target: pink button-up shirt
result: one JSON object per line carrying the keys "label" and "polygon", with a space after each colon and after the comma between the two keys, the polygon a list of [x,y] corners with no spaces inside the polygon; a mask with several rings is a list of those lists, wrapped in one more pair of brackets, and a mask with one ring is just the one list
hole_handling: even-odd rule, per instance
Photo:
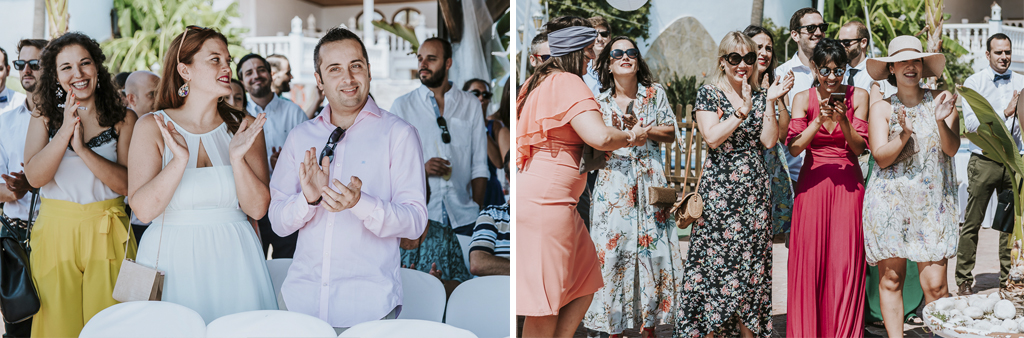
{"label": "pink button-up shirt", "polygon": [[363,322],[381,319],[402,303],[399,238],[419,238],[427,225],[427,212],[425,201],[425,172],[417,130],[400,118],[378,107],[370,98],[353,124],[337,144],[330,170],[331,183],[335,178],[347,185],[353,175],[362,180],[362,196],[354,207],[340,212],[329,212],[321,206],[309,206],[303,195],[299,180],[299,166],[307,149],[315,146],[318,156],[336,126],[331,123],[331,109],[328,105],[318,116],[295,127],[287,137],[270,184],[272,199],[269,214],[274,232],[283,237],[299,231],[294,258],[282,287],[282,294],[289,310],[318,317],[335,327],[350,327]]}

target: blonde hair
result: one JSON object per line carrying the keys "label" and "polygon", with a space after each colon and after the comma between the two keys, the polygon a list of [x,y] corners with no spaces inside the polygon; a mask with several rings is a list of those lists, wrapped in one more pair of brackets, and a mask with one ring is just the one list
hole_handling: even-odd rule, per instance
{"label": "blonde hair", "polygon": [[[725,35],[719,44],[716,68],[719,69],[712,74],[710,83],[720,86],[728,86],[728,80],[725,70],[720,66],[723,60],[723,56],[733,52],[737,52],[745,46],[749,52],[757,52],[757,45],[753,42],[751,38],[739,31],[731,31]],[[751,87],[755,91],[760,91],[757,71],[756,64],[751,66],[751,73],[748,77],[748,81]]]}

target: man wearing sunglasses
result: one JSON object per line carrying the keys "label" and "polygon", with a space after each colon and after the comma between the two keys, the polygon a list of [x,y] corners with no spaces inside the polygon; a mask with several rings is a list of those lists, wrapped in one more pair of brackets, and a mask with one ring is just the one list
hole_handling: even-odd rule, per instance
{"label": "man wearing sunglasses", "polygon": [[[792,71],[794,78],[794,86],[784,98],[787,110],[791,112],[793,96],[797,93],[807,90],[812,86],[815,76],[810,59],[810,56],[818,42],[822,39],[827,26],[823,21],[822,15],[814,8],[807,7],[799,10],[794,13],[790,20],[791,37],[798,45],[797,53],[788,61],[776,68],[775,74],[782,75]],[[804,155],[793,156],[785,151],[792,181],[796,184],[804,159]],[[784,128],[788,126],[779,126]]]}
{"label": "man wearing sunglasses", "polygon": [[[603,50],[609,41],[611,36],[610,27],[606,19],[600,16],[595,16],[588,19],[591,24],[598,34],[593,47],[594,55],[600,55]],[[593,66],[594,60],[591,60],[588,64],[587,68],[587,73],[582,77],[584,81],[592,91],[595,97],[600,94],[601,85],[596,72]]]}
{"label": "man wearing sunglasses", "polygon": [[[428,209],[428,214],[431,220],[453,230],[456,234],[471,236],[473,227],[484,200],[487,179],[489,179],[486,131],[479,99],[470,93],[452,89],[453,84],[448,81],[448,73],[452,63],[450,42],[434,37],[423,42],[417,54],[420,70],[419,76],[422,86],[396,100],[391,110],[417,128],[426,161],[425,166],[430,194]],[[453,276],[445,279],[461,280],[462,276]],[[463,267],[467,278],[469,271]],[[455,266],[443,268],[459,269]],[[423,245],[431,245],[425,241]]]}
{"label": "man wearing sunglasses", "polygon": [[399,275],[399,238],[417,239],[424,231],[427,221],[422,153],[415,128],[400,118],[382,109],[369,97],[371,74],[366,50],[359,36],[345,28],[332,28],[320,39],[313,51],[317,88],[324,91],[329,103],[316,117],[300,124],[289,135],[270,183],[271,201],[269,212],[274,232],[284,237],[299,232],[294,259],[280,290],[288,310],[315,316],[329,323],[339,331],[364,322],[396,318],[402,304],[402,287]]}
{"label": "man wearing sunglasses", "polygon": [[844,84],[864,89],[870,92],[871,85],[874,81],[866,71],[867,50],[870,38],[869,33],[865,25],[861,22],[856,20],[852,20],[841,27],[838,35],[838,39],[845,47],[849,61]]}
{"label": "man wearing sunglasses", "polygon": [[529,51],[530,54],[528,58],[531,67],[535,68],[550,57],[550,49],[546,32],[540,32],[533,39]]}
{"label": "man wearing sunglasses", "polygon": [[[16,234],[9,234],[7,228],[0,228],[0,236],[15,235],[20,238],[28,238],[27,224],[30,217],[29,212],[32,199],[31,188],[23,172],[24,150],[28,128],[34,109],[33,94],[37,86],[40,70],[38,60],[48,41],[38,39],[25,39],[18,43],[18,60],[14,61],[15,69],[20,72],[21,85],[28,92],[22,102],[6,113],[0,116],[0,173],[3,180],[0,184],[0,201],[3,205],[2,217],[15,228]],[[29,337],[31,329],[31,319],[18,323],[5,323],[5,337]],[[5,64],[4,74],[6,79],[7,68]],[[1,53],[4,58],[6,63],[6,53]]]}
{"label": "man wearing sunglasses", "polygon": [[23,104],[26,96],[23,94],[6,87],[6,82],[7,78],[10,74],[10,66],[11,64],[6,51],[0,47],[0,58],[2,58],[2,62],[0,62],[0,115],[12,110],[17,107]]}

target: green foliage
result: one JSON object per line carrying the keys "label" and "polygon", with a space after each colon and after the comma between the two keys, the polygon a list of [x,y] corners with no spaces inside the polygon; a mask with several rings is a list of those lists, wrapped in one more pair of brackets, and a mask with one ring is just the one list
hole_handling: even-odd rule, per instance
{"label": "green foliage", "polygon": [[409,42],[410,43],[413,54],[417,53],[420,44],[417,38],[413,27],[408,26],[398,22],[390,23],[384,20],[376,20],[371,22],[376,27],[393,34]]}
{"label": "green foliage", "polygon": [[171,41],[189,25],[194,25],[218,30],[228,38],[229,52],[237,58],[250,52],[241,46],[241,35],[248,30],[241,28],[228,28],[230,19],[239,17],[238,2],[232,2],[225,10],[217,11],[212,8],[213,0],[114,0],[114,7],[117,14],[120,37],[102,42],[101,46],[107,57],[106,67],[113,73],[140,70],[153,70],[162,66],[164,57]]}
{"label": "green foliage", "polygon": [[549,18],[553,19],[562,16],[575,16],[585,18],[596,16],[603,16],[609,23],[612,36],[624,35],[636,39],[648,39],[650,23],[648,19],[651,3],[648,2],[637,10],[628,12],[617,10],[604,0],[542,0],[542,4],[546,5],[549,11]]}
{"label": "green foliage", "polygon": [[[837,37],[841,26],[853,20],[865,22],[865,6],[870,14],[870,23],[872,40],[882,56],[888,55],[888,42],[900,35],[910,35],[919,37],[927,49],[927,24],[929,20],[926,7],[938,0],[835,0],[826,2],[824,21],[830,25],[824,36],[833,38]],[[946,69],[938,84],[939,89],[951,89],[948,83],[961,83],[974,72],[967,61],[961,61],[960,57],[969,52],[956,41],[941,34],[941,50],[946,58]],[[942,20],[949,19],[950,14],[943,14]]]}
{"label": "green foliage", "polygon": [[[1011,133],[1004,124],[1000,114],[995,111],[986,99],[976,92],[966,87],[958,86],[956,90],[970,106],[978,118],[980,125],[977,131],[973,133],[964,133],[965,137],[983,150],[985,156],[1001,164],[1012,172],[1017,183],[1013,184],[1015,223],[1013,232],[1014,240],[1024,238],[1021,226],[1021,218],[1024,207],[1021,202],[1022,200],[1020,183],[1024,173],[1024,161],[1019,154]],[[959,119],[964,120],[962,111]]]}
{"label": "green foliage", "polygon": [[500,36],[503,48],[507,51],[509,47],[510,41],[510,35],[509,35],[511,24],[511,8],[506,11],[504,15],[495,23],[498,36]]}
{"label": "green foliage", "polygon": [[[664,88],[666,92],[670,106],[674,111],[677,106],[685,107],[688,104],[695,104],[697,90],[704,84],[703,78],[698,82],[697,76],[685,76],[680,78],[677,74],[673,73],[672,79],[670,81],[663,83]],[[677,111],[676,114],[684,113],[681,111]],[[683,118],[689,119],[688,116]]]}

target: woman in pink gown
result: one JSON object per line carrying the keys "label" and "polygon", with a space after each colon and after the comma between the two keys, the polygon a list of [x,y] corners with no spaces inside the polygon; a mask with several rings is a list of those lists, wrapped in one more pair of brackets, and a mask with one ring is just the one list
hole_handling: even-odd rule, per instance
{"label": "woman in pink gown", "polygon": [[868,94],[865,90],[842,84],[848,60],[843,45],[836,40],[823,39],[815,48],[811,56],[817,86],[794,96],[793,117],[789,126],[788,137],[789,151],[795,155],[808,149],[798,181],[794,206],[788,270],[787,337],[862,337],[863,332],[865,289],[864,238],[862,228],[862,206],[864,199],[864,182],[857,158],[867,147]]}
{"label": "woman in pink gown", "polygon": [[598,150],[609,150],[646,144],[649,127],[638,123],[632,130],[622,131],[605,125],[597,102],[581,77],[587,70],[586,63],[594,58],[592,46],[597,34],[586,19],[575,17],[560,17],[546,24],[552,56],[538,66],[533,76],[526,81],[517,99],[518,107],[516,145],[516,160],[520,172],[517,176],[516,227],[515,235],[517,263],[516,281],[516,314],[526,316],[522,336],[527,337],[571,337],[579,325],[596,291],[603,286],[598,258],[594,245],[575,207],[586,183],[585,176],[580,174],[579,166],[584,142]]}

